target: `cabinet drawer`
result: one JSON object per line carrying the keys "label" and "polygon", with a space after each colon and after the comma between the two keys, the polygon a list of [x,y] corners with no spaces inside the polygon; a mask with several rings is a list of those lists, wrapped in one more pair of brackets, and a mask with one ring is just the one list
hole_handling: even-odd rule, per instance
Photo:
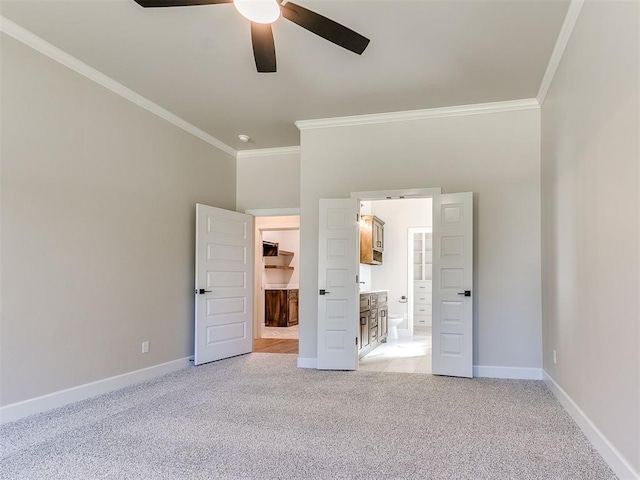
{"label": "cabinet drawer", "polygon": [[388,298],[388,294],[387,292],[384,292],[376,294],[377,298],[376,301],[378,308],[383,306],[387,304]]}
{"label": "cabinet drawer", "polygon": [[370,305],[371,309],[373,309],[377,308],[378,297],[377,294],[370,294]]}
{"label": "cabinet drawer", "polygon": [[360,296],[360,312],[368,311],[370,308],[370,295],[368,294],[363,294],[361,295]]}
{"label": "cabinet drawer", "polygon": [[432,294],[430,293],[420,293],[416,292],[414,298],[414,304],[417,305],[431,305],[432,303]]}
{"label": "cabinet drawer", "polygon": [[431,305],[415,305],[414,310],[414,317],[420,315],[430,315],[432,314],[432,310]]}
{"label": "cabinet drawer", "polygon": [[378,311],[376,310],[371,310],[370,313],[369,319],[370,326],[375,327],[378,323]]}
{"label": "cabinet drawer", "polygon": [[414,326],[431,326],[432,324],[432,319],[431,315],[414,315]]}
{"label": "cabinet drawer", "polygon": [[422,292],[424,293],[428,292],[430,293],[432,289],[432,281],[430,280],[423,280],[421,281],[415,281],[414,284],[414,292],[417,296],[417,294]]}

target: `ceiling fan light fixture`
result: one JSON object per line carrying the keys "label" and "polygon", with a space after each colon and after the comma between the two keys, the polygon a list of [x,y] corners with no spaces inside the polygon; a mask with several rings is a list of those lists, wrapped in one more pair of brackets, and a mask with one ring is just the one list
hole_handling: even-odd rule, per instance
{"label": "ceiling fan light fixture", "polygon": [[251,21],[256,23],[267,24],[273,23],[280,17],[281,13],[280,6],[276,0],[233,0],[233,4],[240,14]]}

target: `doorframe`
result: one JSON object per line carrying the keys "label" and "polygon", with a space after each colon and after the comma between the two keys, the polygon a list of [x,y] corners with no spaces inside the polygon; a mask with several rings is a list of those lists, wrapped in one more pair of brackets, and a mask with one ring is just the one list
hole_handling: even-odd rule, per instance
{"label": "doorframe", "polygon": [[442,193],[442,187],[429,187],[427,188],[404,189],[390,190],[369,191],[351,192],[350,198],[356,198],[362,201],[387,200],[394,199],[417,198],[431,198]]}
{"label": "doorframe", "polygon": [[[423,188],[399,189],[387,190],[350,192],[350,198],[360,201],[369,201],[418,198],[428,198],[433,199],[434,196],[442,194],[442,187],[427,187]],[[359,328],[359,316],[358,314],[354,320],[356,323],[356,328]],[[355,298],[354,301],[359,305],[359,298]],[[410,297],[407,301],[410,303],[414,300]],[[412,325],[410,331],[412,331]]]}
{"label": "doorframe", "polygon": [[[248,209],[244,212],[254,216],[254,270],[253,315],[253,339],[262,338],[262,329],[264,325],[264,298],[262,280],[262,232],[272,230],[300,230],[300,208],[274,208],[272,209]],[[291,217],[296,215],[298,219],[295,226],[291,225],[283,226],[282,224],[266,227],[258,226],[257,218],[274,217]]]}

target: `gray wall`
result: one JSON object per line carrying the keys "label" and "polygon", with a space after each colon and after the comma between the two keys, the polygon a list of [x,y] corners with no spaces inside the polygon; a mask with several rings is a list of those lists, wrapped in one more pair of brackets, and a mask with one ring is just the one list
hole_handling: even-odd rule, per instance
{"label": "gray wall", "polygon": [[[230,209],[235,209],[235,159],[44,56],[4,35],[1,46],[2,70],[1,283],[0,403],[4,405],[191,355],[193,330],[194,204],[199,202]],[[142,340],[150,340],[150,352],[144,356],[140,352]]]}
{"label": "gray wall", "polygon": [[[542,222],[544,369],[636,469],[640,472],[640,370],[639,191],[640,73],[639,3],[630,1],[604,2],[587,1],[584,5],[542,109]],[[557,351],[557,364],[553,364],[553,350]]]}
{"label": "gray wall", "polygon": [[236,201],[238,211],[243,212],[249,209],[299,208],[300,203],[300,153],[286,153],[277,155],[267,154],[255,156],[244,157],[240,155],[237,161],[237,186]]}
{"label": "gray wall", "polygon": [[301,135],[301,259],[300,312],[300,357],[315,358],[317,350],[317,272],[318,198],[350,197],[350,192],[425,187],[442,187],[444,193],[474,191],[475,279],[475,340],[474,365],[540,368],[542,362],[540,296],[540,192],[539,188],[540,134],[539,109],[522,111],[418,120],[381,124],[302,130]]}

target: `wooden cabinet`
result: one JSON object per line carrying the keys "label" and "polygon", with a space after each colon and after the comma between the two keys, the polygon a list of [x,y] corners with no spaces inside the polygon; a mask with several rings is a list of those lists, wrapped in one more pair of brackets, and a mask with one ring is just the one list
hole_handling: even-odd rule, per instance
{"label": "wooden cabinet", "polygon": [[360,315],[359,341],[358,345],[360,350],[369,346],[369,312],[368,310],[365,312],[361,312]]}
{"label": "wooden cabinet", "polygon": [[387,307],[388,295],[387,291],[380,291],[372,293],[366,293],[360,294],[360,324],[358,334],[359,359],[363,357],[381,343],[386,340],[388,329],[388,311]]}
{"label": "wooden cabinet", "polygon": [[265,325],[271,327],[287,327],[298,324],[298,289],[277,289],[273,290],[267,289],[265,292]]}
{"label": "wooden cabinet", "polygon": [[367,264],[378,265],[382,264],[384,247],[384,222],[380,219],[372,215],[362,215],[360,223],[360,263]]}
{"label": "wooden cabinet", "polygon": [[297,325],[298,323],[298,300],[299,290],[295,289],[296,290],[287,290],[288,294],[287,298],[288,302],[288,325],[286,326]]}

